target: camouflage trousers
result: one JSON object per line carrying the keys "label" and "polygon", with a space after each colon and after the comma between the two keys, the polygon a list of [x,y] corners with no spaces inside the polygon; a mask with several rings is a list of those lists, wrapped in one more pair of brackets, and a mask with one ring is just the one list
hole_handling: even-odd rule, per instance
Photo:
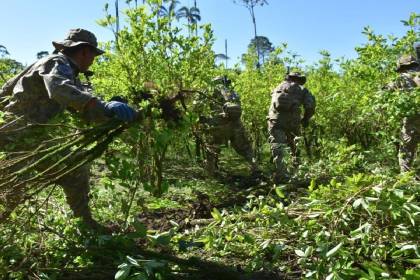
{"label": "camouflage trousers", "polygon": [[206,131],[205,143],[206,157],[205,163],[206,171],[212,176],[218,168],[218,158],[221,151],[221,145],[230,143],[234,150],[240,155],[249,163],[251,172],[257,171],[257,167],[253,155],[252,146],[244,127],[240,119],[232,120],[218,116],[211,119],[210,126]]}
{"label": "camouflage trousers", "polygon": [[401,139],[399,151],[399,165],[402,172],[406,172],[411,170],[416,154],[417,147],[420,141],[420,114],[418,114],[410,117],[404,118],[401,133]]}
{"label": "camouflage trousers", "polygon": [[300,127],[287,128],[280,126],[273,120],[268,120],[269,143],[275,169],[275,175],[280,177],[287,176],[287,169],[286,165],[284,161],[284,152],[287,147],[290,148],[294,163],[298,163],[298,156],[299,156],[296,145],[295,140],[296,137],[300,136]]}
{"label": "camouflage trousers", "polygon": [[[79,168],[70,174],[66,175],[53,183],[62,187],[66,196],[66,200],[70,207],[76,217],[81,217],[85,220],[88,221],[92,220],[91,212],[88,205],[89,201],[89,185],[90,169],[88,165],[84,165]],[[30,129],[15,129],[8,127],[6,129],[2,129],[0,124],[0,152],[5,153],[7,159],[12,159],[15,152],[30,151],[35,149],[39,143],[49,139],[48,133],[44,128]],[[0,220],[5,219],[18,205],[22,201],[20,197],[11,197],[6,196],[0,202],[4,206],[5,212],[0,214]],[[28,162],[24,162],[15,168],[17,170],[37,160],[36,158]],[[42,166],[41,170],[49,166]],[[22,128],[22,122],[18,126]],[[10,188],[15,187],[11,185]]]}

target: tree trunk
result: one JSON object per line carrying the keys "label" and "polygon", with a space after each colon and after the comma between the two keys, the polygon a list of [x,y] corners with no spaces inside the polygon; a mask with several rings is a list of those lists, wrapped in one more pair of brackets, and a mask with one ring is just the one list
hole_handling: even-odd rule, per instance
{"label": "tree trunk", "polygon": [[118,0],[116,0],[115,3],[115,10],[116,20],[116,24],[115,39],[118,46],[118,41],[119,25],[119,13]]}
{"label": "tree trunk", "polygon": [[259,47],[257,43],[257,33],[256,20],[254,10],[254,6],[250,6],[250,8],[249,9],[251,14],[252,20],[254,27],[254,38],[256,47],[257,55],[258,59],[257,68],[260,68],[260,54]]}
{"label": "tree trunk", "polygon": [[[196,20],[195,25],[195,29],[196,37],[198,37],[198,23]],[[198,1],[194,0],[194,6],[197,10],[197,2]]]}
{"label": "tree trunk", "polygon": [[228,68],[228,58],[227,43],[227,39],[225,39],[225,64],[227,70]]}

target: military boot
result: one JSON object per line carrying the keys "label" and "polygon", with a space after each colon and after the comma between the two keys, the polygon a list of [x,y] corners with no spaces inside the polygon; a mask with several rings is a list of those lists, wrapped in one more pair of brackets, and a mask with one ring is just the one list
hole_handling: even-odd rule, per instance
{"label": "military boot", "polygon": [[262,172],[259,167],[257,163],[253,161],[250,165],[250,171],[251,177],[256,178],[260,178],[262,176]]}
{"label": "military boot", "polygon": [[218,166],[218,155],[215,153],[211,151],[206,151],[206,158],[204,162],[204,167],[208,176],[210,177],[214,177],[215,176],[219,173]]}
{"label": "military boot", "polygon": [[115,231],[110,227],[103,225],[98,222],[91,216],[85,216],[87,217],[82,217],[82,222],[85,227],[90,231],[92,231],[99,234],[110,234]]}
{"label": "military boot", "polygon": [[290,175],[285,172],[274,172],[272,176],[272,180],[274,184],[284,184],[289,182],[290,180]]}
{"label": "military boot", "polygon": [[107,228],[96,221],[92,216],[91,210],[89,206],[89,193],[90,189],[89,182],[89,166],[83,166],[76,171],[60,179],[57,184],[61,185],[64,191],[66,198],[66,200],[71,209],[73,213],[74,217],[81,218],[84,225],[89,229],[96,232],[101,233],[108,233]]}

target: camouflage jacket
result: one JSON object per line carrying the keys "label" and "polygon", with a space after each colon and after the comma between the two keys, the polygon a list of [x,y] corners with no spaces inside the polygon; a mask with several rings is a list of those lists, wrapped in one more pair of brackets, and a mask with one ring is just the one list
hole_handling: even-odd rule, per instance
{"label": "camouflage jacket", "polygon": [[304,87],[294,82],[284,81],[273,90],[271,96],[271,103],[267,119],[279,122],[284,122],[285,125],[289,124],[293,126],[299,125],[301,120],[301,106],[303,106],[305,111],[303,117],[309,120],[315,112],[315,97]]}
{"label": "camouflage jacket", "polygon": [[396,94],[396,92],[400,92],[399,96],[394,96],[396,101],[392,104],[397,108],[397,112],[400,112],[400,117],[414,117],[420,120],[420,71],[406,71],[408,72],[401,73],[396,80],[390,83],[386,87],[386,89],[390,90],[392,95]]}
{"label": "camouflage jacket", "polygon": [[388,84],[387,88],[391,90],[410,90],[420,86],[420,71],[407,71],[409,72],[401,73],[399,76],[395,81]]}
{"label": "camouflage jacket", "polygon": [[[89,93],[87,89],[83,86],[78,78],[79,70],[75,63],[68,57],[63,54],[59,53],[42,58],[24,70],[26,73],[21,74],[13,88],[13,93],[8,103],[5,108],[5,111],[24,118],[30,122],[41,123],[46,123],[53,118],[67,109],[81,113],[82,117],[90,121],[105,121],[106,119],[103,103]],[[96,106],[86,106],[93,103]]]}

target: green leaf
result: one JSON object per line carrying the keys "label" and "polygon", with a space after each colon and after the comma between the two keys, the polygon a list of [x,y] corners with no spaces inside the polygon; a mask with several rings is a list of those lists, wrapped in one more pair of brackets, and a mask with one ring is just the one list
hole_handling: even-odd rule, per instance
{"label": "green leaf", "polygon": [[327,252],[326,256],[327,258],[331,257],[336,254],[343,244],[342,242],[340,243],[336,246]]}
{"label": "green leaf", "polygon": [[375,280],[376,279],[374,269],[373,271],[370,267],[369,269],[368,267],[369,279]]}
{"label": "green leaf", "polygon": [[133,224],[134,227],[138,236],[138,238],[145,238],[147,235],[147,227],[142,223],[138,221],[135,221]]}
{"label": "green leaf", "polygon": [[412,203],[410,203],[408,204],[409,208],[410,208],[415,211],[420,212],[420,207],[419,206]]}
{"label": "green leaf", "polygon": [[164,233],[160,235],[156,238],[156,242],[161,245],[166,246],[168,246],[171,240],[171,235],[170,237],[169,233]]}
{"label": "green leaf", "polygon": [[407,280],[416,280],[420,279],[420,269],[410,269],[408,270],[407,270],[405,275]]}
{"label": "green leaf", "polygon": [[308,257],[312,254],[313,250],[313,247],[312,246],[308,246],[305,251],[305,252],[304,256],[307,257]]}
{"label": "green leaf", "polygon": [[311,192],[315,189],[316,185],[316,183],[314,179],[312,179],[308,188],[309,192]]}
{"label": "green leaf", "polygon": [[402,251],[414,250],[415,252],[417,249],[417,245],[412,244],[408,244],[403,246],[399,249]]}
{"label": "green leaf", "polygon": [[269,244],[270,246],[271,240],[269,239],[265,240],[260,244],[260,245],[262,249],[264,249],[268,248]]}
{"label": "green leaf", "polygon": [[404,191],[399,189],[395,189],[394,192],[395,195],[399,198],[404,198]]}
{"label": "green leaf", "polygon": [[283,198],[285,198],[285,193],[284,195],[283,191],[281,187],[277,187],[276,186],[275,191],[278,197]]}
{"label": "green leaf", "polygon": [[130,263],[131,264],[134,266],[138,267],[139,265],[139,263],[133,258],[129,256],[127,256],[127,259]]}
{"label": "green leaf", "polygon": [[298,250],[295,250],[296,255],[300,257],[305,257],[305,252],[302,251],[302,250],[296,249]]}
{"label": "green leaf", "polygon": [[255,241],[254,237],[250,234],[246,233],[244,235],[244,241],[248,243],[254,243]]}
{"label": "green leaf", "polygon": [[131,267],[132,266],[125,263],[118,267],[119,269],[117,273],[115,275],[115,280],[122,280],[127,279],[128,275],[129,276],[131,268]]}
{"label": "green leaf", "polygon": [[220,212],[217,208],[213,208],[213,210],[211,212],[212,217],[217,221],[220,221],[218,222],[222,221],[222,216]]}
{"label": "green leaf", "polygon": [[353,208],[356,209],[360,206],[363,200],[363,198],[358,198],[360,199],[356,199],[353,203]]}
{"label": "green leaf", "polygon": [[166,262],[157,260],[152,260],[148,261],[145,265],[145,267],[148,267],[152,269],[153,270],[165,267],[167,264]]}
{"label": "green leaf", "polygon": [[333,278],[335,274],[333,273],[335,272],[331,273],[325,278],[325,280],[329,280],[333,279]]}

